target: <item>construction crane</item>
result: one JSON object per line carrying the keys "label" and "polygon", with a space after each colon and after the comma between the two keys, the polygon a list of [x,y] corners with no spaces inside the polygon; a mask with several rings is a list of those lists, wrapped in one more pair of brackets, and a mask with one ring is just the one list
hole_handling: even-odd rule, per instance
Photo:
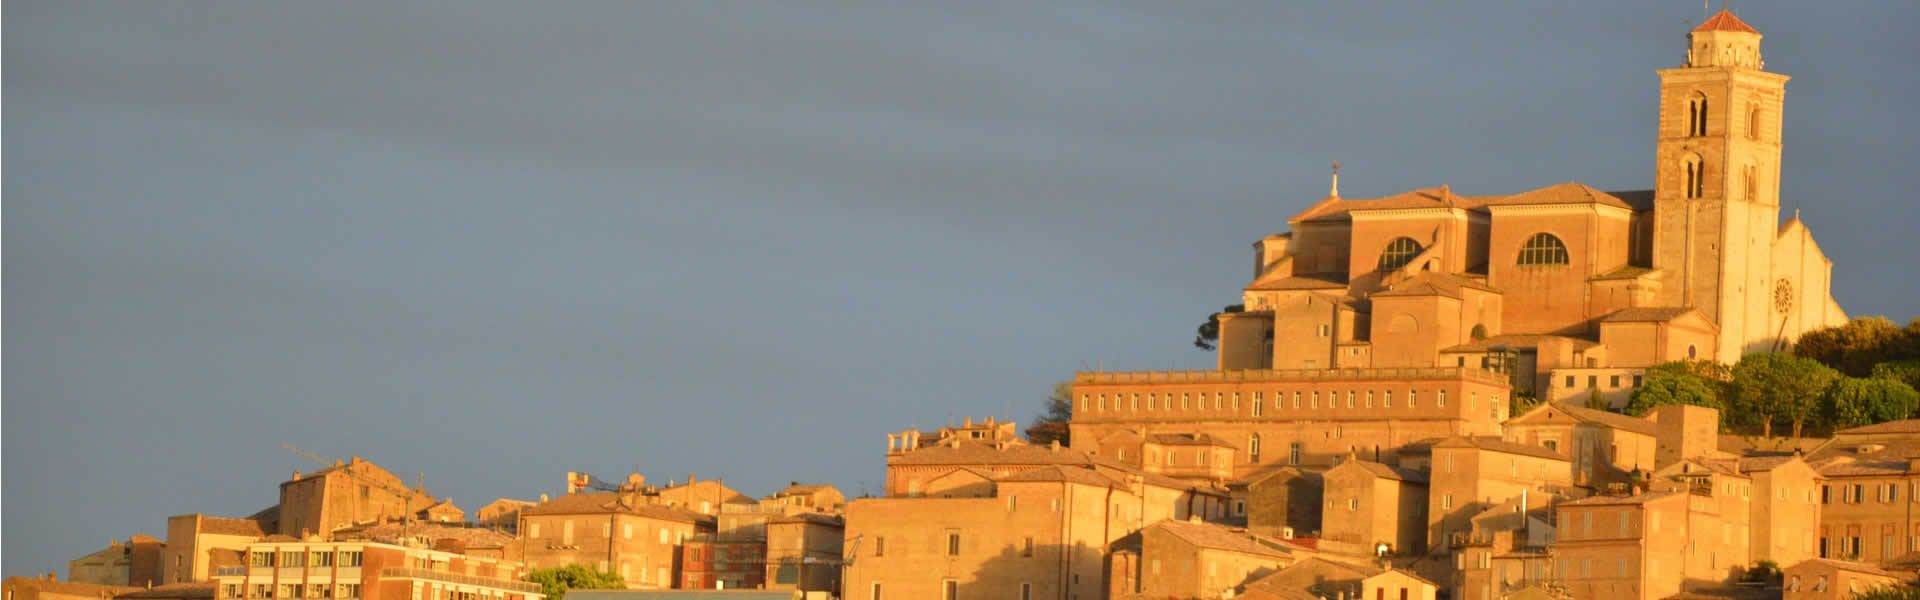
{"label": "construction crane", "polygon": [[[408,488],[403,485],[397,487],[361,474],[350,468],[341,468],[341,472],[370,487],[376,488],[402,498],[401,528],[399,538],[403,545],[407,537],[407,527],[412,518],[414,497],[424,490],[424,474],[416,474],[416,484],[414,488]],[[351,466],[337,460],[328,460],[318,455],[283,442],[280,447],[326,467]]]}

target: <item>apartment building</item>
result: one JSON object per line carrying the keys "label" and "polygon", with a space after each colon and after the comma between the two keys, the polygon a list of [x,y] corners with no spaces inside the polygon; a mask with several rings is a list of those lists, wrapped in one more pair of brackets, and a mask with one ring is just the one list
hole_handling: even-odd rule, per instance
{"label": "apartment building", "polygon": [[636,493],[581,493],[562,495],[521,511],[519,529],[524,547],[524,561],[531,569],[576,565],[619,574],[631,589],[673,588],[680,580],[684,544],[696,536],[715,532],[715,517],[654,503]]}
{"label": "apartment building", "polygon": [[1556,538],[1551,505],[1560,500],[1556,497],[1543,493],[1511,498],[1473,517],[1471,534],[1454,556],[1454,588],[1473,598],[1505,598],[1524,589],[1550,583],[1551,553],[1549,549]]}
{"label": "apartment building", "polygon": [[1266,470],[1230,483],[1228,487],[1233,496],[1232,515],[1237,518],[1244,518],[1248,529],[1259,534],[1284,538],[1316,536],[1322,522],[1321,507],[1325,484],[1322,472],[1295,466],[1286,466]]}
{"label": "apartment building", "polygon": [[847,538],[845,520],[841,515],[811,512],[773,517],[766,525],[765,568],[764,580],[768,589],[781,589],[805,592],[832,592],[840,589],[841,571]]}
{"label": "apartment building", "polygon": [[1424,551],[1428,498],[1428,479],[1425,473],[1358,459],[1351,458],[1324,473],[1324,502],[1318,549],[1326,553],[1368,557],[1389,554],[1412,554]]}
{"label": "apartment building", "polygon": [[478,523],[483,526],[504,530],[510,533],[514,533],[518,525],[518,516],[520,511],[538,503],[534,502],[505,498],[499,498],[478,509],[475,514]]}
{"label": "apartment building", "polygon": [[275,535],[273,540],[254,543],[245,547],[246,565],[222,568],[214,575],[218,599],[329,600],[540,600],[543,596],[540,585],[521,581],[527,569],[517,562],[467,556],[449,552],[368,542],[302,541]]}
{"label": "apartment building", "polygon": [[1471,527],[1470,518],[1509,499],[1528,493],[1553,492],[1571,486],[1571,464],[1565,455],[1545,447],[1511,442],[1494,437],[1451,437],[1410,446],[1400,467],[1426,471],[1428,476],[1426,544],[1429,550],[1447,550],[1465,538]]}
{"label": "apartment building", "polygon": [[1884,566],[1899,562],[1905,557],[1920,550],[1920,470],[1920,420],[1904,420],[1837,431],[1832,439],[1809,454],[1807,460],[1825,481],[1820,492],[1817,556]]}
{"label": "apartment building", "polygon": [[211,575],[211,567],[220,555],[238,553],[248,545],[265,537],[269,532],[257,520],[206,516],[198,513],[169,517],[167,524],[167,539],[162,551],[161,575],[166,583],[177,583],[207,581]]}
{"label": "apartment building", "polygon": [[[1127,597],[1134,594],[1152,598],[1228,598],[1249,583],[1314,555],[1311,551],[1291,544],[1204,522],[1162,521],[1140,531],[1139,561],[1115,561],[1137,568],[1138,572],[1116,573],[1113,597]],[[1138,582],[1137,587],[1127,586],[1126,581]]]}
{"label": "apartment building", "polygon": [[1856,594],[1881,587],[1900,585],[1903,581],[1903,577],[1868,564],[1830,559],[1816,558],[1802,561],[1783,568],[1782,600],[1847,600]]}

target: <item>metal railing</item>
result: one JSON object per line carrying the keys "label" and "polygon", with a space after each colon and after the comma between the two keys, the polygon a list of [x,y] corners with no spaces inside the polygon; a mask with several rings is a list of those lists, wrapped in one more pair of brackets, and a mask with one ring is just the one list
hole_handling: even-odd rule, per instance
{"label": "metal railing", "polygon": [[426,569],[408,568],[386,568],[381,571],[381,577],[409,578],[422,579],[450,583],[490,587],[530,593],[541,593],[542,587],[538,584],[527,582],[456,574]]}

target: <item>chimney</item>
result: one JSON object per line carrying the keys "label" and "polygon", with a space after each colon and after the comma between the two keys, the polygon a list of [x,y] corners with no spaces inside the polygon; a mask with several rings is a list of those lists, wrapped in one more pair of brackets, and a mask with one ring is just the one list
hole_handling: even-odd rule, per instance
{"label": "chimney", "polygon": [[302,476],[302,472],[298,470],[294,470],[292,474],[291,479],[295,481],[300,480]]}
{"label": "chimney", "polygon": [[351,463],[356,465],[361,463],[362,461],[361,457],[356,455],[351,458]]}
{"label": "chimney", "polygon": [[339,467],[344,465],[344,461],[336,458],[333,462],[333,467]]}
{"label": "chimney", "polygon": [[1061,448],[1058,438],[1050,441],[1050,449],[1053,451],[1058,452]]}
{"label": "chimney", "polygon": [[539,495],[540,502],[545,503],[549,501],[549,497],[548,494],[543,493]]}
{"label": "chimney", "polygon": [[967,415],[964,419],[963,427],[970,427],[973,425],[973,421],[971,417]]}

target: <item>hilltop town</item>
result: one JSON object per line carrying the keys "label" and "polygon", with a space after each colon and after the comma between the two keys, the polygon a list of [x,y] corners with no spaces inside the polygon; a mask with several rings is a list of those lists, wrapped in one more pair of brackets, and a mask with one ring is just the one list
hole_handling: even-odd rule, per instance
{"label": "hilltop town", "polygon": [[[1920,427],[1910,382],[1919,367],[1827,357],[1822,348],[1859,327],[1831,296],[1831,262],[1797,211],[1783,221],[1779,196],[1785,76],[1766,71],[1757,30],[1725,10],[1693,28],[1674,68],[1661,70],[1652,189],[1605,191],[1574,182],[1508,194],[1462,193],[1445,184],[1381,198],[1342,198],[1336,170],[1326,195],[1253,244],[1255,267],[1238,303],[1213,316],[1203,334],[1218,363],[1211,371],[1076,372],[1060,394],[1068,420],[1038,427],[994,417],[885,433],[885,485],[876,496],[852,498],[832,485],[800,482],[756,497],[713,477],[603,479],[565,472],[565,494],[496,499],[469,511],[367,459],[325,460],[278,483],[278,503],[249,515],[166,516],[162,538],[136,534],[69,562],[69,572],[6,579],[5,600],[538,600],[557,593],[546,573],[578,566],[617,583],[568,590],[580,600],[664,598],[1050,599],[1464,600],[1734,598],[1835,599],[1920,578]],[[1895,335],[1894,359],[1920,354],[1920,321]]]}

